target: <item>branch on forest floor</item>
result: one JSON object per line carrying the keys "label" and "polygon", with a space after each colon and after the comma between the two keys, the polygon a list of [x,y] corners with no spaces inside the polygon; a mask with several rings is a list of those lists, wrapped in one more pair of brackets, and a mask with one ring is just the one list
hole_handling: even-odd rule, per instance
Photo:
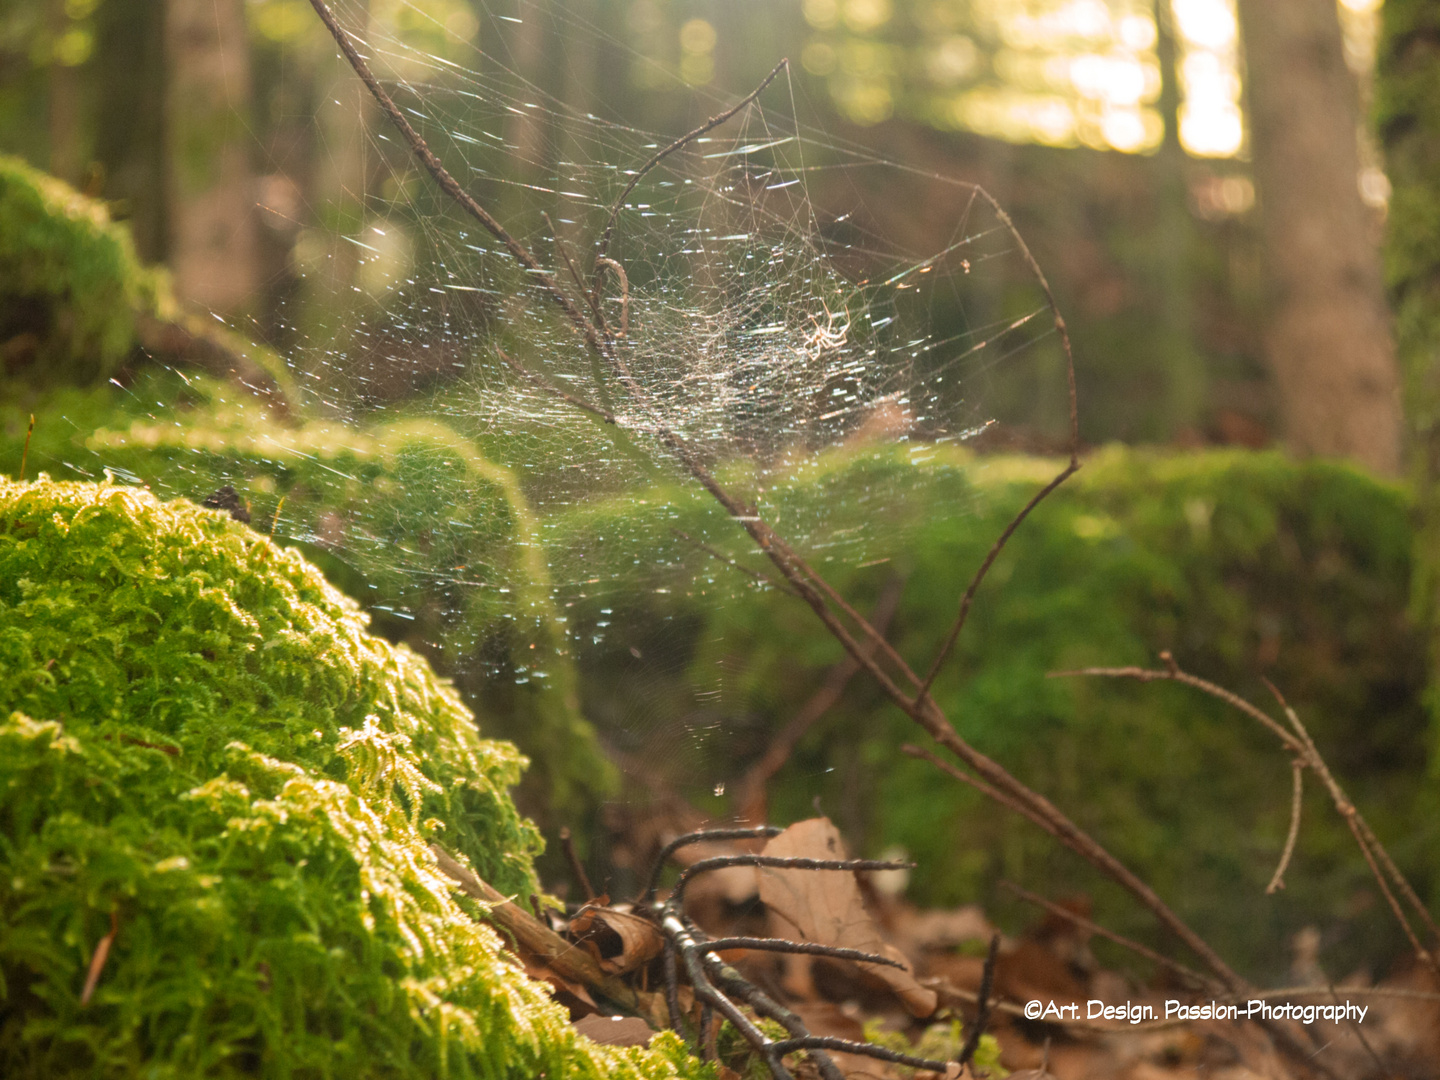
{"label": "branch on forest floor", "polygon": [[[982,200],[1004,226],[1045,297],[1065,356],[1070,410],[1070,454],[1067,466],[1031,500],[996,542],[962,598],[960,612],[924,683],[895,649],[759,515],[758,509],[729,493],[706,466],[700,453],[683,437],[660,420],[649,393],[638,383],[622,356],[564,292],[553,275],[458,184],[383,89],[323,0],[310,0],[347,59],[420,161],[446,193],[494,235],[564,313],[589,347],[611,364],[622,386],[653,421],[652,435],[749,535],[852,658],[913,721],[978,774],[978,778],[1036,821],[1137,898],[1228,986],[1240,993],[1250,986],[1145,883],[1048,800],[964,740],[927,690],[962,627],[972,599],[1005,543],[1030,511],[1079,467],[1078,402],[1073,354],[1067,328],[1045,275],[1009,215],[985,189],[972,185],[971,202]],[[1294,1057],[1311,1057],[1289,1031],[1270,1027]],[[921,691],[910,696],[882,665],[883,661]],[[1329,1074],[1327,1067],[1311,1060],[1310,1064]],[[857,637],[874,644],[868,652]]]}
{"label": "branch on forest floor", "polygon": [[[1440,960],[1435,949],[1425,948],[1390,885],[1399,891],[1440,948],[1440,930],[1424,904],[1352,801],[1334,777],[1304,725],[1278,689],[1267,679],[1266,685],[1282,709],[1294,732],[1285,730],[1272,716],[1223,687],[1181,670],[1169,651],[1160,654],[1164,670],[1148,669],[1132,666],[1111,668],[1097,667],[1051,673],[1049,677],[1089,676],[1132,679],[1140,682],[1172,681],[1191,686],[1239,710],[1271,731],[1295,757],[1297,793],[1300,769],[1308,766],[1326,789],[1338,813],[1346,821],[1389,907],[1422,962],[1440,979]],[[1279,880],[1288,862],[1298,828],[1298,794],[1292,797],[1292,820],[1284,854],[1271,886]]]}

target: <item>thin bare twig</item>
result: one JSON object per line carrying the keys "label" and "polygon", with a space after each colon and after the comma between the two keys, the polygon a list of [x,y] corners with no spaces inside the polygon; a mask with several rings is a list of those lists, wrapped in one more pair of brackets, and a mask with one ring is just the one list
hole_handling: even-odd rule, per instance
{"label": "thin bare twig", "polygon": [[613,338],[605,319],[597,299],[593,293],[586,288],[580,277],[578,269],[571,256],[565,243],[548,212],[542,210],[542,217],[550,231],[556,250],[565,264],[569,275],[580,296],[590,308],[595,327],[603,336],[607,343]]}
{"label": "thin bare twig", "polygon": [[572,873],[583,891],[587,903],[595,900],[597,894],[579,857],[574,845],[572,834],[568,827],[560,827],[559,836],[564,854],[570,867]]}
{"label": "thin bare twig", "polygon": [[990,996],[993,984],[1001,936],[997,933],[992,936],[982,971],[982,976],[978,994],[977,1015],[956,1060],[958,1065],[963,1069],[972,1059],[979,1046],[980,1040],[990,1019],[991,1009]]}
{"label": "thin bare twig", "polygon": [[614,274],[618,279],[621,285],[621,311],[620,338],[628,338],[629,332],[630,291],[628,277],[622,264],[616,260],[602,255],[597,257],[595,261],[597,282],[601,270],[606,270]]}
{"label": "thin bare twig", "polygon": [[681,848],[699,843],[751,839],[767,839],[778,835],[784,830],[771,824],[745,828],[705,829],[681,835],[668,842],[657,855],[645,887],[636,899],[636,904],[648,904],[653,897],[658,887],[660,875],[670,858]]}
{"label": "thin bare twig", "polygon": [[972,578],[961,601],[958,613],[917,694],[917,701],[926,698],[937,675],[950,655],[965,624],[975,596],[993,564],[1011,537],[1033,510],[1080,468],[1078,459],[1072,449],[1071,459],[1065,468],[1043,488],[1032,497],[995,540],[981,565]]}
{"label": "thin bare twig", "polygon": [[30,444],[36,422],[34,414],[30,414],[24,443],[19,471],[17,477],[20,481],[24,481]]}
{"label": "thin bare twig", "polygon": [[[1291,725],[1304,744],[1308,755],[1307,762],[1327,789],[1340,813],[1345,817],[1374,871],[1377,860],[1386,871],[1395,885],[1418,915],[1436,941],[1440,944],[1440,932],[1429,912],[1365,819],[1334,778],[1308,731],[1278,689],[1267,679],[1266,684],[1281,705]],[[1432,951],[1417,949],[1418,953],[1436,975],[1440,979],[1440,964]],[[1409,933],[1408,921],[1401,919]]]}
{"label": "thin bare twig", "polygon": [[764,585],[792,596],[799,595],[787,585],[778,582],[761,572],[745,566],[708,543],[694,538],[679,528],[672,527],[670,530],[672,534],[698,548],[720,562]]}
{"label": "thin bare twig", "polygon": [[1360,812],[1333,776],[1308,731],[1279,689],[1270,680],[1264,679],[1266,685],[1281,707],[1302,744],[1306,762],[1329,792],[1338,811],[1347,823],[1391,909],[1422,962],[1440,979],[1440,960],[1432,950],[1424,948],[1385,879],[1386,871],[1428,928],[1433,938],[1440,943],[1440,934],[1428,910],[1421,902],[1408,881],[1395,864]]}
{"label": "thin bare twig", "polygon": [[609,245],[618,216],[630,194],[645,176],[671,154],[729,120],[754,101],[782,71],[788,69],[788,59],[782,59],[751,93],[730,108],[712,117],[696,128],[659,150],[637,170],[612,206],[607,222],[597,246],[596,265],[598,271],[600,260],[607,256]]}
{"label": "thin bare twig", "polygon": [[1163,670],[1141,668],[1137,666],[1115,667],[1095,667],[1047,673],[1047,678],[1090,677],[1126,678],[1141,682],[1162,681],[1174,681],[1199,690],[1228,704],[1265,726],[1293,753],[1304,754],[1305,749],[1301,741],[1285,729],[1272,717],[1256,706],[1223,687],[1178,669],[1168,651],[1160,654],[1167,667]]}
{"label": "thin bare twig", "polygon": [[573,407],[590,414],[608,424],[615,425],[619,422],[614,414],[591,404],[555,386],[517,362],[507,355],[504,350],[497,347],[496,354],[509,368],[537,388],[568,403]]}
{"label": "thin bare twig", "polygon": [[680,905],[685,888],[700,873],[738,866],[750,866],[810,870],[845,871],[870,871],[912,869],[915,864],[901,861],[848,859],[834,860],[786,856],[770,856],[758,854],[737,854],[702,859],[690,865],[680,876],[671,894],[671,904]]}
{"label": "thin bare twig", "polygon": [[112,908],[110,915],[110,929],[98,943],[91,959],[79,1003],[83,1006],[88,1005],[97,986],[112,946],[118,933],[118,912]]}
{"label": "thin bare twig", "polygon": [[1303,775],[1305,763],[1298,757],[1292,761],[1292,776],[1293,782],[1291,811],[1289,829],[1280,860],[1270,882],[1265,889],[1266,895],[1272,895],[1285,887],[1284,876],[1292,857],[1297,842],[1300,825],[1303,797]]}
{"label": "thin bare twig", "polygon": [[[933,738],[967,764],[980,778],[1033,816],[1096,867],[1127,889],[1219,976],[1238,991],[1249,986],[1142,881],[1042,795],[1022,783],[992,759],[968,745],[930,696],[910,697],[860,644],[832,609],[831,602],[856,623],[862,636],[876,641],[876,650],[918,686],[922,684],[895,651],[761,518],[755,508],[732,496],[708,470],[698,453],[680,435],[658,422],[653,434],[705,490],[741,525],[849,654],[869,673],[885,694]],[[531,273],[595,351],[612,362],[624,387],[642,407],[650,411],[649,396],[629,371],[622,357],[610,350],[597,331],[532,254],[460,188],[386,94],[322,0],[310,0],[349,61],[438,184],[506,246],[514,258]],[[1009,232],[1046,297],[1066,358],[1071,421],[1072,465],[1078,460],[1078,408],[1073,357],[1067,327],[1055,304],[1050,285],[1010,217],[988,193],[977,187],[976,195],[984,200]]]}
{"label": "thin bare twig", "polygon": [[1034,904],[1088,932],[1105,938],[1168,970],[1197,986],[1214,989],[1217,985],[1216,981],[1133,940],[1117,933],[1081,915],[1008,881],[1002,880],[999,885],[1027,902]]}
{"label": "thin bare twig", "polygon": [[[850,681],[859,670],[859,664],[847,654],[843,659],[831,667],[822,684],[802,706],[769,745],[761,757],[733,787],[732,805],[738,814],[762,817],[755,809],[770,781],[789,758],[799,740],[839,700]],[[883,587],[869,620],[881,635],[885,634],[896,609],[904,586],[904,578],[897,574],[892,576]]]}
{"label": "thin bare twig", "polygon": [[[1195,688],[1230,705],[1260,723],[1274,734],[1305,768],[1309,766],[1325,787],[1338,811],[1349,827],[1387,902],[1418,956],[1435,975],[1440,978],[1440,958],[1422,945],[1386,879],[1393,881],[1436,939],[1440,942],[1440,933],[1428,911],[1353,803],[1335,779],[1302,722],[1277,687],[1267,679],[1265,683],[1282,708],[1293,730],[1289,732],[1267,713],[1227,689],[1181,670],[1169,652],[1161,652],[1160,657],[1165,666],[1164,670],[1134,667],[1094,668],[1052,673],[1049,677],[1091,676],[1129,678],[1142,682],[1175,681]],[[1276,877],[1283,871],[1293,844],[1293,834],[1298,827],[1296,815],[1292,813],[1291,838]]]}
{"label": "thin bare twig", "polygon": [[515,260],[530,273],[549,297],[560,307],[572,324],[598,352],[605,351],[597,332],[531,251],[514,237],[460,185],[413,127],[375,76],[324,0],[310,0],[312,6],[333,37],[348,62],[405,140],[407,145],[436,182],[455,202],[505,246]]}
{"label": "thin bare twig", "polygon": [[908,971],[905,965],[895,960],[877,953],[811,942],[801,942],[775,938],[731,937],[730,938],[706,939],[702,942],[704,949],[713,952],[737,949],[778,952],[802,955],[814,955],[823,957],[890,966]]}

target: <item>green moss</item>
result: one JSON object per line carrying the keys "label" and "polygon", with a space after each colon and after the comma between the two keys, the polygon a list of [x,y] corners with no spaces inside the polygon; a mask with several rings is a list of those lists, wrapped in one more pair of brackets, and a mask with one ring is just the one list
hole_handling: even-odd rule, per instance
{"label": "green moss", "polygon": [[[510,746],[481,740],[456,695],[415,654],[365,633],[365,616],[302,558],[216,513],[126,487],[0,481],[0,715],[0,893],[0,1073],[22,1077],[107,1076],[427,1077],[668,1076],[693,1068],[671,1039],[651,1052],[602,1050],[575,1036],[560,1008],[507,957],[495,933],[462,910],[427,852],[432,838],[460,852],[502,890],[527,891],[538,838],[505,795],[524,762]],[[92,1001],[80,1001],[89,963],[113,918],[118,929]]]}
{"label": "green moss", "polygon": [[160,275],[141,266],[127,230],[111,222],[103,205],[14,158],[0,157],[0,313],[0,344],[6,348],[5,373],[51,383],[86,383],[110,376],[134,346],[136,312],[151,311],[166,302],[166,286]]}
{"label": "green moss", "polygon": [[387,636],[414,643],[457,680],[469,703],[500,735],[519,741],[537,765],[525,786],[527,809],[578,818],[613,789],[613,771],[580,714],[564,630],[556,620],[539,524],[512,472],[480,455],[474,444],[443,423],[415,417],[358,429],[316,420],[296,427],[273,423],[255,398],[191,378],[187,392],[195,403],[167,418],[117,416],[84,439],[88,459],[146,484],[199,497],[229,482],[245,497],[257,527],[305,544],[305,551],[366,604]]}
{"label": "green moss", "polygon": [[[1259,727],[1205,697],[1177,687],[1047,677],[1048,672],[1091,665],[1152,664],[1168,648],[1186,668],[1265,703],[1264,674],[1294,702],[1344,782],[1427,891],[1439,868],[1426,847],[1435,837],[1415,808],[1423,786],[1428,723],[1418,701],[1427,674],[1422,636],[1407,616],[1412,533],[1408,492],[1344,466],[1240,451],[1174,455],[1112,449],[1097,454],[1018,531],[980,594],[956,654],[935,685],[936,698],[965,737],[1064,808],[1148,880],[1222,949],[1251,970],[1283,973],[1289,933],[1312,921],[1340,939],[1337,969],[1398,946],[1386,921],[1365,913],[1368,872],[1342,824],[1317,798],[1285,894],[1262,904],[1235,897],[1261,896],[1285,838],[1289,803],[1289,761]],[[723,810],[709,788],[742,775],[783,723],[801,709],[841,653],[804,604],[754,584],[669,534],[673,525],[763,569],[737,527],[698,495],[656,490],[638,511],[630,499],[594,505],[558,524],[557,577],[616,575],[616,589],[568,597],[579,637],[606,620],[602,643],[580,657],[586,710],[610,738],[625,738],[626,712],[613,706],[630,684],[647,685],[649,713],[680,718],[704,708],[703,729],[675,742],[688,761],[673,777],[700,806]],[[908,453],[837,454],[801,477],[769,476],[763,508],[861,611],[872,609],[890,574],[906,582],[889,637],[913,668],[924,672],[990,542],[1059,464],[1041,459],[973,457],[953,448],[928,447]],[[1031,826],[995,809],[897,748],[920,733],[859,676],[771,783],[771,814],[780,821],[811,815],[816,794],[846,832],[873,854],[899,843],[918,861],[912,895],[929,904],[979,899],[1004,916],[1008,900],[989,892],[998,876],[1041,882],[1050,895],[1081,889],[1094,895],[1104,922],[1144,936],[1154,930],[1146,913]],[[660,577],[637,589],[626,555],[655,550]],[[626,650],[667,658],[648,666]]]}

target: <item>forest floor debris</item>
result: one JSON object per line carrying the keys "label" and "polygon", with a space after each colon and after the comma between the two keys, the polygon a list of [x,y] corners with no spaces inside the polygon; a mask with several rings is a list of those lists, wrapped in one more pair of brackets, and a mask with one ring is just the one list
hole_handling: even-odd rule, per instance
{"label": "forest floor debris", "polygon": [[[814,1037],[870,1042],[908,1056],[953,1061],[974,1025],[985,976],[987,942],[997,939],[985,1032],[993,1041],[960,1076],[1054,1077],[1058,1080],[1158,1080],[1185,1077],[1287,1080],[1305,1075],[1247,1015],[1261,1015],[1258,1001],[1237,1002],[1203,985],[1183,965],[1160,966],[1148,986],[1098,964],[1089,945],[1098,930],[1083,896],[1053,901],[1014,888],[1044,914],[1019,936],[999,935],[979,906],[924,910],[875,885],[876,872],[810,870],[735,864],[686,879],[685,912],[712,939],[777,938],[864,950],[894,959],[895,966],[740,947],[717,949],[719,960],[796,1015]],[[1308,1005],[1315,1022],[1293,1028],[1336,1075],[1359,1078],[1440,1078],[1440,986],[1431,972],[1411,962],[1371,987],[1354,978],[1338,985],[1298,985],[1263,995],[1272,1015],[1300,1015]],[[529,945],[524,929],[513,927],[532,974],[554,984],[581,1031],[601,1042],[638,1045],[649,1037],[639,1021],[611,1015],[640,1010],[653,1024],[664,1019],[660,933],[647,931],[646,903],[614,904],[602,895],[565,917],[547,911],[547,940],[574,943],[565,957]],[[844,859],[844,842],[824,817],[798,823],[774,838],[707,840],[674,853],[681,867],[730,855]],[[702,1005],[682,982],[677,996],[688,1038],[720,1052],[720,1076],[764,1075],[764,1064],[725,1044],[716,1018],[702,1034]],[[828,1054],[843,1077],[902,1080],[942,1075],[837,1049]],[[815,1062],[798,1053],[786,1059],[795,1077],[819,1077]],[[656,845],[639,835],[630,837],[632,853]],[[583,972],[603,973],[605,983],[589,982]],[[613,993],[619,980],[627,989],[623,1003]],[[512,905],[508,918],[532,919]]]}

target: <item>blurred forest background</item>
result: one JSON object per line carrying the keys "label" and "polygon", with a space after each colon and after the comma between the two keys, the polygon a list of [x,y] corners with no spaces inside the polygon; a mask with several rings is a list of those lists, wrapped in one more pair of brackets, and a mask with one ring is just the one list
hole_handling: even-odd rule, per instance
{"label": "blurred forest background", "polygon": [[[349,25],[480,77],[493,67],[599,124],[679,135],[751,90],[783,55],[795,117],[844,149],[906,164],[869,192],[863,171],[812,171],[808,194],[823,218],[841,219],[859,189],[876,230],[912,252],[950,231],[966,196],[936,175],[982,183],[1010,213],[1044,269],[1076,345],[1082,443],[1102,451],[1016,539],[936,694],[975,742],[1073,810],[1223,948],[1266,973],[1300,964],[1289,943],[1306,927],[1334,977],[1367,966],[1377,978],[1404,942],[1384,917],[1362,861],[1317,799],[1288,891],[1256,911],[1288,824],[1288,765],[1260,738],[1178,690],[1047,682],[1045,671],[1091,663],[1145,663],[1166,648],[1199,673],[1256,696],[1269,676],[1292,698],[1425,897],[1440,888],[1431,727],[1437,397],[1434,358],[1440,230],[1440,16],[1415,0],[1028,0],[371,0],[344,8]],[[199,499],[223,482],[367,605],[382,633],[411,642],[456,680],[488,729],[514,738],[536,761],[525,797],[547,832],[575,825],[597,881],[633,870],[634,800],[616,800],[623,772],[648,777],[650,806],[724,812],[724,786],[756,766],[837,669],[839,648],[773,592],[741,590],[722,605],[685,591],[698,563],[671,534],[731,538],[713,512],[658,481],[650,499],[678,509],[662,521],[632,490],[554,516],[530,513],[539,493],[486,461],[495,446],[416,407],[474,361],[414,321],[412,338],[350,348],[346,381],[308,400],[292,384],[314,373],[292,356],[386,302],[413,265],[417,228],[386,209],[425,187],[305,0],[0,0],[0,150],[75,186],[127,229],[141,263],[170,270],[126,285],[135,317],[110,338],[59,348],[33,284],[13,284],[0,320],[0,452],[18,461],[29,414],[39,417],[29,466],[60,476],[111,474]],[[1108,924],[1148,940],[1156,935],[1117,889],[895,749],[909,730],[873,689],[855,680],[824,724],[784,747],[770,811],[797,818],[822,794],[856,847],[917,855],[916,899],[945,904],[980,897],[1002,918],[1020,916],[993,888],[998,873],[1092,896]],[[863,608],[891,605],[893,639],[906,655],[933,649],[984,550],[1066,446],[1068,415],[1059,350],[1039,345],[1027,361],[988,370],[980,407],[997,422],[972,443],[1001,464],[972,476],[942,447],[921,503],[892,512],[905,552],[852,558],[834,579]],[[512,183],[491,190],[501,219],[532,213],[517,193],[564,169],[567,130],[522,101],[487,117]],[[804,500],[837,505],[827,528],[862,529],[869,483],[898,482],[899,464],[838,465]],[[289,403],[255,414],[183,371],[198,356]],[[1033,307],[1034,285],[1020,268],[986,278],[998,312]],[[667,570],[676,587],[606,591],[628,568],[634,548]],[[635,714],[676,716],[710,740],[652,744]],[[155,402],[194,417],[182,438],[154,426]],[[209,331],[147,296],[173,291],[180,309],[229,328]],[[7,190],[41,182],[11,163]],[[489,523],[462,536],[454,519]],[[353,425],[338,441],[321,422]]]}
{"label": "blurred forest background", "polygon": [[[1368,125],[1379,24],[1379,0],[1251,5],[1257,25],[1247,62],[1235,0],[817,0],[704,4],[667,0],[524,0],[475,8],[460,0],[367,4],[373,25],[453,62],[473,67],[481,51],[571,107],[652,131],[678,132],[754,86],[780,55],[792,57],[802,120],[896,161],[981,183],[1012,213],[1051,278],[1078,344],[1085,440],[1263,446],[1290,432],[1297,446],[1358,455],[1394,473],[1398,430],[1370,432],[1374,446],[1350,445],[1340,414],[1361,409],[1363,390],[1319,417],[1304,412],[1315,380],[1289,374],[1288,352],[1315,352],[1307,372],[1342,366],[1354,338],[1385,339],[1374,260],[1390,188]],[[377,118],[304,0],[47,0],[42,4],[8,0],[0,24],[0,145],[103,200],[130,226],[142,259],[171,265],[182,298],[227,316],[244,315],[252,332],[283,350],[293,319],[280,313],[300,263],[317,260],[337,233],[360,234],[390,172],[360,126]],[[1273,223],[1302,264],[1353,262],[1364,278],[1341,304],[1365,324],[1294,344],[1270,340],[1292,314],[1278,308],[1316,302],[1267,276],[1256,188],[1271,183],[1277,205],[1323,201],[1324,234],[1307,239],[1302,224]],[[917,181],[885,223],[901,244],[955,217],[956,194]],[[1062,436],[1064,417],[1036,410],[1033,394],[1015,386],[991,407],[1034,448]],[[1246,68],[1279,85],[1274,134],[1257,132],[1243,108]],[[507,132],[536,176],[546,173],[544,130]],[[1315,173],[1314,161],[1328,162],[1345,186]],[[1286,140],[1314,142],[1296,159]],[[1388,354],[1368,374],[1384,383]]]}

